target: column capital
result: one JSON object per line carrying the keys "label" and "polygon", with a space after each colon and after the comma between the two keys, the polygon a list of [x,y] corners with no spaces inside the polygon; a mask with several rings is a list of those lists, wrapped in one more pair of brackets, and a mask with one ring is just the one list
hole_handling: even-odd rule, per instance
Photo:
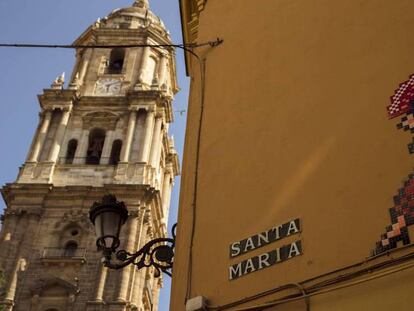
{"label": "column capital", "polygon": [[138,218],[140,215],[140,210],[138,209],[133,209],[135,210],[130,210],[129,212],[129,216],[132,218]]}
{"label": "column capital", "polygon": [[63,111],[62,112],[66,113],[70,113],[72,111],[72,107],[73,107],[71,104],[70,106],[66,106],[59,108]]}
{"label": "column capital", "polygon": [[164,175],[170,175],[169,178],[172,179],[173,179],[174,173],[174,171],[172,165],[167,165],[164,169]]}
{"label": "column capital", "polygon": [[47,103],[42,103],[41,108],[42,106],[42,111],[49,111],[60,110],[64,112],[67,111],[71,111],[73,106],[74,105],[70,102],[59,103],[51,102],[45,102]]}
{"label": "column capital", "polygon": [[155,105],[150,105],[152,106],[149,106],[145,108],[148,114],[149,113],[155,113],[156,111],[157,110]]}
{"label": "column capital", "polygon": [[142,109],[142,108],[136,105],[131,105],[133,106],[129,106],[128,109],[130,112],[138,112],[138,110]]}
{"label": "column capital", "polygon": [[52,114],[52,113],[54,109],[52,109],[48,107],[49,108],[43,108],[39,113],[39,115],[43,116],[48,114]]}
{"label": "column capital", "polygon": [[160,119],[164,119],[164,116],[163,112],[157,109],[155,112],[154,110],[155,114],[156,121]]}

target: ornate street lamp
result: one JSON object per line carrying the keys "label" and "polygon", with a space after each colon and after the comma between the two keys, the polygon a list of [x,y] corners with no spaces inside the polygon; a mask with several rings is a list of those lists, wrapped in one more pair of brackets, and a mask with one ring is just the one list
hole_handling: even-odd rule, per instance
{"label": "ornate street lamp", "polygon": [[[100,202],[95,202],[89,212],[90,219],[95,228],[97,239],[96,243],[98,250],[102,251],[103,256],[102,261],[105,266],[111,269],[121,269],[130,264],[134,265],[139,269],[152,266],[155,268],[155,277],[160,276],[161,271],[171,276],[171,271],[173,264],[176,223],[173,227],[172,232],[173,238],[160,238],[152,240],[135,253],[130,253],[125,250],[117,250],[120,244],[119,236],[121,228],[128,218],[128,211],[124,203],[118,201],[114,195],[105,195]],[[111,262],[113,253],[120,263],[115,263]]]}

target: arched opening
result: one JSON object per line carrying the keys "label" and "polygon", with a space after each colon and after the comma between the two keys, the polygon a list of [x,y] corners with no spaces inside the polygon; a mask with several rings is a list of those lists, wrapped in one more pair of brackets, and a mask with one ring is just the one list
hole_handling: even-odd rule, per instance
{"label": "arched opening", "polygon": [[76,255],[76,251],[78,247],[78,245],[75,241],[71,241],[67,243],[66,242],[64,253],[64,257],[74,257]]}
{"label": "arched opening", "polygon": [[68,143],[67,151],[66,156],[65,163],[68,164],[72,164],[74,159],[78,143],[79,142],[75,139],[71,139]]}
{"label": "arched opening", "polygon": [[111,50],[109,62],[107,70],[108,75],[109,74],[121,74],[124,63],[125,55],[125,50],[121,48],[116,48],[112,50]]}
{"label": "arched opening", "polygon": [[118,140],[120,139],[113,141],[112,147],[109,164],[113,165],[117,165],[120,160],[120,156],[122,147],[122,140]]}
{"label": "arched opening", "polygon": [[87,152],[86,164],[90,164],[95,165],[99,164],[105,139],[106,134],[104,130],[100,129],[94,129],[90,132],[89,139],[89,144]]}

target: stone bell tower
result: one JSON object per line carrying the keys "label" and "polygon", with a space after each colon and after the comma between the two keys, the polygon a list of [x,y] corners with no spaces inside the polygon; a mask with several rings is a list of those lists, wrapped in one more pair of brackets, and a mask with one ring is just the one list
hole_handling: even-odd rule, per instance
{"label": "stone bell tower", "polygon": [[178,90],[175,67],[175,52],[173,48],[143,47],[130,47],[138,44],[159,45],[171,45],[171,39],[161,20],[150,11],[147,0],[136,0],[131,7],[115,10],[105,18],[99,19],[76,40],[76,64],[66,88],[63,74],[38,96],[41,108],[40,119],[26,162],[21,168],[16,181],[3,187],[2,194],[6,203],[0,240],[0,263],[6,279],[0,300],[5,310],[38,311],[89,310],[121,311],[126,310],[158,310],[158,296],[163,278],[155,278],[152,267],[139,270],[130,266],[118,271],[110,270],[100,265],[100,254],[96,251],[95,236],[87,215],[89,208],[106,194],[113,194],[128,207],[130,216],[121,233],[121,247],[133,253],[151,239],[168,236],[166,231],[170,198],[174,177],[180,172],[173,139],[168,136],[168,126],[173,120],[172,99]]}

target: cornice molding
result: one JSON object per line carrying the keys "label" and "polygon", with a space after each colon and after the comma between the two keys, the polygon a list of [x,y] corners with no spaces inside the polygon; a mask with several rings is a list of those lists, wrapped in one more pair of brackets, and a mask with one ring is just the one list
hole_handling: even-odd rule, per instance
{"label": "cornice molding", "polygon": [[199,17],[201,13],[205,8],[207,0],[181,0],[182,24],[185,35],[186,43],[192,43],[197,42],[199,21]]}
{"label": "cornice molding", "polygon": [[[207,0],[179,0],[180,2],[181,23],[182,27],[183,39],[184,43],[187,44],[197,43],[198,38],[199,26],[199,18],[201,13],[206,7]],[[191,63],[189,57],[191,56],[186,51],[185,55],[187,75],[189,74],[189,67]]]}

